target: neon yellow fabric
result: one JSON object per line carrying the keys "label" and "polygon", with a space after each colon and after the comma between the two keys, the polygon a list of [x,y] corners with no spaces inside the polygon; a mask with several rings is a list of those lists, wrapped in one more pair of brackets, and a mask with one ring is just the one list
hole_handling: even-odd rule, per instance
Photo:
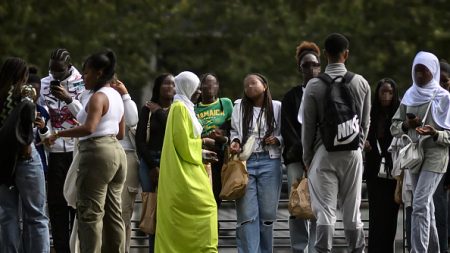
{"label": "neon yellow fabric", "polygon": [[218,237],[217,224],[217,208],[207,174],[202,164],[201,145],[201,138],[194,138],[191,118],[187,109],[182,102],[173,102],[168,117],[161,158],[158,188],[157,211],[157,221],[155,251],[160,253],[217,252]]}

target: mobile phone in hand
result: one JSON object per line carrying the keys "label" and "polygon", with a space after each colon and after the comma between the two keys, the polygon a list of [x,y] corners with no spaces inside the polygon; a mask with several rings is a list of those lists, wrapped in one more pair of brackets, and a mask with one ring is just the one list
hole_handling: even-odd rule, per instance
{"label": "mobile phone in hand", "polygon": [[50,87],[60,86],[60,81],[58,80],[52,80],[50,83]]}

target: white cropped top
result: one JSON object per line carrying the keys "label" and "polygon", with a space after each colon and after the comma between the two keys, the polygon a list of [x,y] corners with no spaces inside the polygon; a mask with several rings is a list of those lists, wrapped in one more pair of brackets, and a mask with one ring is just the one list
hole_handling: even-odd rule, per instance
{"label": "white cropped top", "polygon": [[[96,92],[102,92],[107,96],[109,103],[109,108],[106,114],[102,116],[94,132],[90,135],[78,138],[81,140],[85,140],[94,137],[98,137],[110,135],[117,135],[119,131],[119,124],[124,114],[124,107],[123,103],[122,98],[118,92],[114,89],[110,87],[103,87]],[[84,124],[87,118],[87,114],[86,110],[89,103],[82,109],[84,110],[80,110],[77,116],[77,120],[81,123]]]}

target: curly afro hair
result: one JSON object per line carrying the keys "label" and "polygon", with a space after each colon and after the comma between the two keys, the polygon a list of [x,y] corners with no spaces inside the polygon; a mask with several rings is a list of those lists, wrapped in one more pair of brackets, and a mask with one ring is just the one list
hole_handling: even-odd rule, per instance
{"label": "curly afro hair", "polygon": [[320,49],[317,45],[316,43],[308,41],[302,41],[296,48],[296,55],[297,65],[300,65],[300,63],[303,57],[308,54],[312,54],[316,56],[320,64]]}

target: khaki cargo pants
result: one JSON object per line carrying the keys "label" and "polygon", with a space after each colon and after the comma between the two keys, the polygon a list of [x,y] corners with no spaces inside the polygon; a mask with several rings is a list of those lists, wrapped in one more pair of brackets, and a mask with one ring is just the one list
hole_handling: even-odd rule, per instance
{"label": "khaki cargo pants", "polygon": [[79,146],[79,151],[80,159],[77,183],[77,213],[79,227],[78,231],[80,242],[80,246],[81,252],[104,252],[113,253],[118,252],[122,253],[125,252],[125,234],[124,223],[121,216],[121,195],[124,182],[126,177],[127,165],[125,152],[122,147],[114,136],[106,136],[102,137],[96,137],[80,141]]}

